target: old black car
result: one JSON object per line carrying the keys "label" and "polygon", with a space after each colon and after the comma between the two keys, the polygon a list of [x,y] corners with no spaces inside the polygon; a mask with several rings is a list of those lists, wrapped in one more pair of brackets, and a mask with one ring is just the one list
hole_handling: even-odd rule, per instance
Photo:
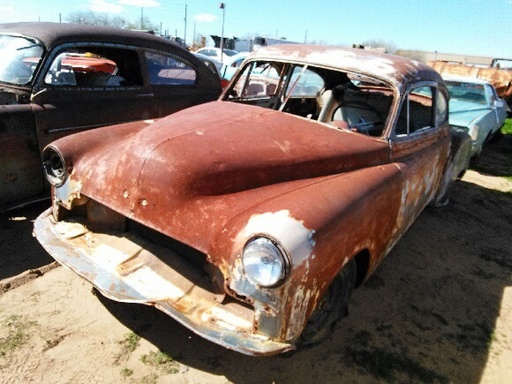
{"label": "old black car", "polygon": [[147,33],[114,28],[71,24],[49,23],[14,23],[0,25],[0,141],[2,145],[0,156],[0,209],[38,197],[49,190],[42,172],[40,153],[47,144],[63,136],[89,129],[116,123],[158,118],[197,104],[217,99],[221,91],[219,78],[191,53],[164,38]]}

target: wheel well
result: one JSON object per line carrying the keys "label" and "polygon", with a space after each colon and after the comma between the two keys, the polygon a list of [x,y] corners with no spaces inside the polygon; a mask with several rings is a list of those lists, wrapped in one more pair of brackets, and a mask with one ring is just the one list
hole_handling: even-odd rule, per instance
{"label": "wheel well", "polygon": [[366,276],[368,271],[370,258],[370,254],[368,250],[365,249],[358,253],[354,258],[354,259],[356,263],[356,270],[357,272],[355,286],[356,287],[360,286],[361,284],[364,280]]}

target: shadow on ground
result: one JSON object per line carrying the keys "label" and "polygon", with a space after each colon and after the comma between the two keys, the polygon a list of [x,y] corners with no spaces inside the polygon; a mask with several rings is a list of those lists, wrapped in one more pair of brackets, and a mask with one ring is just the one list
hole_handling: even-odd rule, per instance
{"label": "shadow on ground", "polygon": [[512,243],[509,232],[509,224],[512,220],[512,196],[464,182],[458,182],[453,189],[451,205],[443,210],[426,209],[371,278],[353,296],[350,306],[350,314],[333,333],[331,339],[318,346],[291,354],[272,357],[250,357],[227,350],[196,335],[154,308],[118,303],[99,297],[110,312],[131,329],[182,364],[226,378],[235,383],[305,383],[318,382],[329,383],[352,382],[358,383],[385,382],[452,382],[479,383],[486,364],[504,289],[512,285]]}
{"label": "shadow on ground", "polygon": [[14,276],[30,269],[40,268],[55,261],[43,248],[36,239],[32,236],[33,226],[33,222],[38,215],[50,206],[50,199],[41,202],[33,204],[14,210],[0,213],[0,280]]}
{"label": "shadow on ground", "polygon": [[483,150],[481,155],[476,162],[471,164],[470,168],[480,173],[496,176],[512,177],[512,134],[508,134],[492,140],[483,147]]}

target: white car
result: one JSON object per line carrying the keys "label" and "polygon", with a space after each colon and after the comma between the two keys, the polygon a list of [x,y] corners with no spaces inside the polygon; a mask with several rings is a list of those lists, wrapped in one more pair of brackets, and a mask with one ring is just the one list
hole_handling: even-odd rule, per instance
{"label": "white car", "polygon": [[490,140],[500,129],[503,125],[507,115],[506,104],[503,100],[499,98],[495,89],[489,82],[477,78],[446,75],[442,75],[445,81],[450,94],[449,109],[449,122],[451,127],[455,129],[465,129],[471,137],[472,145],[471,156],[476,158],[481,152],[484,144]]}
{"label": "white car", "polygon": [[[239,52],[233,50],[227,49],[223,49],[223,51],[219,48],[211,47],[206,47],[198,50],[195,52],[206,56],[207,56],[218,61],[223,62],[227,61],[230,57],[235,55]],[[224,52],[223,53],[221,56],[221,52]]]}
{"label": "white car", "polygon": [[249,54],[249,52],[241,52],[224,60],[224,63],[220,71],[220,75],[222,79],[230,80],[238,68]]}

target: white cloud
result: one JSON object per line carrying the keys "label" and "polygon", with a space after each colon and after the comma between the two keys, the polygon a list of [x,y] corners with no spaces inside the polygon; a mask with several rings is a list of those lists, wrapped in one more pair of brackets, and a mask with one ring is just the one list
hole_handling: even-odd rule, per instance
{"label": "white cloud", "polygon": [[117,4],[111,3],[104,0],[91,0],[90,3],[90,10],[95,12],[106,13],[120,13],[124,10],[122,6]]}
{"label": "white cloud", "polygon": [[213,22],[217,19],[217,16],[210,14],[199,14],[194,16],[194,20],[199,23],[204,22],[208,23]]}
{"label": "white cloud", "polygon": [[160,6],[160,2],[153,0],[119,0],[119,4],[132,6],[143,7],[156,7]]}

